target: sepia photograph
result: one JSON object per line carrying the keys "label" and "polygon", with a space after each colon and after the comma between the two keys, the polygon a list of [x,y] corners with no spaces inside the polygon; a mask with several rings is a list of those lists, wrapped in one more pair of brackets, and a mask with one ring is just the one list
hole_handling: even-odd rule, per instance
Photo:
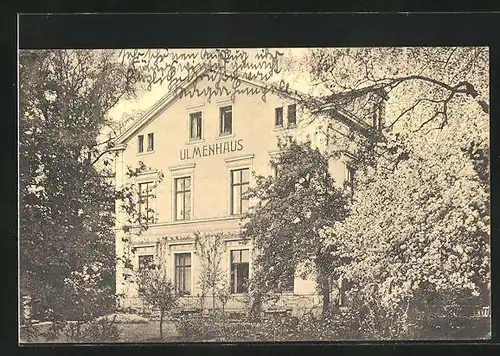
{"label": "sepia photograph", "polygon": [[434,340],[487,340],[491,339],[490,142],[490,68],[488,47],[298,47],[290,48],[222,48],[22,49],[18,51],[19,257],[19,344],[57,343],[152,343]]}

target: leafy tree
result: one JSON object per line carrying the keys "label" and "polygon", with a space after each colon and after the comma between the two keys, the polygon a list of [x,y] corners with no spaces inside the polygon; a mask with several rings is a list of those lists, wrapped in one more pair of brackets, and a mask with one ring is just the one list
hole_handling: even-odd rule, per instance
{"label": "leafy tree", "polygon": [[[147,191],[140,191],[140,185],[133,179],[141,174],[153,172],[152,168],[139,161],[138,166],[134,168],[130,166],[126,167],[125,175],[128,179],[115,193],[116,202],[120,216],[121,239],[115,253],[116,260],[117,280],[121,280],[122,286],[126,287],[135,284],[137,275],[132,260],[134,253],[133,240],[140,236],[149,229],[149,226],[156,221],[156,213],[151,204],[144,206],[145,200],[142,198],[148,196],[148,199],[156,199],[155,193],[156,187],[160,184],[163,179],[164,175],[162,171],[156,171],[152,180],[152,184],[148,184]],[[120,308],[122,299],[126,297],[126,293],[122,292],[116,291],[116,303]],[[139,204],[143,204],[141,208],[138,208]],[[163,251],[160,247],[158,253]]]}
{"label": "leafy tree", "polygon": [[484,112],[489,113],[488,94],[488,49],[484,47],[413,47],[392,47],[388,48],[329,48],[313,49],[308,53],[307,64],[313,80],[323,88],[324,98],[323,103],[334,104],[344,107],[369,92],[382,91],[389,95],[401,95],[401,91],[417,89],[419,96],[412,100],[405,101],[399,108],[398,114],[391,118],[390,126],[404,117],[407,113],[420,106],[430,105],[435,109],[421,125],[437,121],[442,125],[447,123],[450,103],[461,97],[470,98],[479,105]]}
{"label": "leafy tree", "polygon": [[137,281],[140,296],[150,305],[159,309],[160,315],[160,338],[163,338],[163,322],[165,313],[175,305],[178,297],[175,293],[175,287],[168,277],[165,269],[162,263],[151,263],[138,272]]}
{"label": "leafy tree", "polygon": [[[320,93],[321,98],[314,101],[304,98],[303,103],[312,108],[324,108],[346,109],[370,124],[374,115],[382,109],[383,121],[382,133],[397,132],[412,134],[420,131],[426,132],[442,129],[449,124],[451,120],[461,120],[460,112],[471,110],[487,122],[489,111],[489,53],[486,47],[444,47],[426,48],[394,47],[392,48],[326,48],[310,50],[301,68],[309,71],[311,78],[315,83],[314,90]],[[488,185],[489,148],[487,139],[478,136],[473,130],[469,141],[462,140],[462,148],[474,162],[475,166],[483,172],[481,176],[484,184]],[[356,155],[366,164],[372,164],[381,155],[400,148],[399,140],[392,140],[390,145],[386,142],[385,149],[373,151],[369,145],[362,145]],[[374,94],[382,97],[386,100],[371,101],[365,99]],[[400,151],[403,158],[407,153]]]}
{"label": "leafy tree", "polygon": [[[483,48],[353,48],[349,49],[314,49],[309,53],[308,64],[311,74],[323,91],[323,100],[308,103],[311,107],[349,109],[368,123],[383,103],[385,114],[382,140],[376,145],[360,145],[356,155],[361,172],[357,175],[356,196],[351,214],[345,222],[326,229],[335,259],[343,262],[333,267],[339,272],[344,271],[355,285],[355,295],[365,331],[377,337],[400,337],[407,334],[409,325],[420,317],[441,314],[450,316],[441,306],[456,303],[463,305],[479,300],[486,304],[489,296],[489,155],[488,122],[489,105],[488,50]],[[375,105],[363,99],[366,95],[379,92],[386,100]]]}
{"label": "leafy tree", "polygon": [[82,340],[82,326],[87,323],[92,323],[102,312],[103,305],[106,305],[109,301],[109,297],[113,292],[111,284],[103,283],[101,271],[103,270],[103,265],[98,262],[91,266],[84,266],[82,271],[72,271],[69,276],[64,279],[64,292],[66,296],[65,301],[68,303],[63,307],[69,319],[76,321],[74,327],[76,332],[72,337],[77,341]]}
{"label": "leafy tree", "polygon": [[[366,167],[358,176],[356,192],[350,215],[342,222],[324,230],[327,238],[340,251],[336,258],[342,257],[346,263],[338,269],[354,284],[351,293],[357,302],[356,307],[360,314],[361,327],[370,335],[377,338],[408,337],[409,327],[433,315],[450,318],[451,313],[446,307],[454,305],[461,307],[489,304],[490,288],[490,226],[489,195],[480,172],[464,149],[464,143],[478,136],[488,136],[487,126],[477,111],[462,114],[441,130],[409,134],[411,126],[397,134],[387,135],[388,145],[398,143],[400,149],[388,152],[373,166]],[[401,151],[408,153],[402,158]]]}
{"label": "leafy tree", "polygon": [[195,246],[199,254],[199,258],[201,266],[200,270],[198,283],[202,291],[201,300],[201,304],[203,309],[205,299],[210,293],[212,296],[212,310],[215,314],[216,306],[216,299],[219,299],[221,305],[225,305],[227,301],[229,290],[226,275],[222,269],[221,264],[225,249],[224,233],[214,233],[202,234],[196,231],[195,236]]}
{"label": "leafy tree", "polygon": [[328,158],[317,149],[313,148],[310,142],[301,143],[293,142],[281,144],[282,153],[271,162],[276,167],[277,173],[276,177],[256,176],[256,186],[249,190],[248,196],[256,202],[247,217],[242,234],[243,238],[251,240],[257,252],[254,264],[253,285],[254,294],[261,295],[274,291],[282,291],[285,287],[284,283],[300,269],[302,275],[315,274],[323,300],[323,312],[329,308],[332,277],[329,272],[332,262],[324,237],[320,232],[323,227],[332,225],[346,216],[348,200],[344,190],[335,186],[328,167]]}
{"label": "leafy tree", "polygon": [[[70,277],[71,273],[97,263],[103,266],[102,276],[104,284],[113,285],[114,275],[114,215],[115,191],[110,161],[113,157],[107,154],[113,133],[113,123],[108,113],[119,100],[134,95],[136,88],[126,67],[117,60],[116,53],[112,51],[80,50],[44,50],[40,51],[21,51],[19,60],[20,86],[20,116],[20,280],[22,293],[40,300],[40,308],[44,310],[53,309],[55,317],[64,317],[67,305],[73,303],[64,292],[64,279]],[[113,293],[109,291],[109,302],[102,304],[103,309],[113,306]]]}

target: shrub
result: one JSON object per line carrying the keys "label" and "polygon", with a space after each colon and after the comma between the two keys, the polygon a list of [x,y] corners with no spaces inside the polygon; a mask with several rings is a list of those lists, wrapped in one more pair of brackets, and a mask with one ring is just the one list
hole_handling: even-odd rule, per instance
{"label": "shrub", "polygon": [[20,328],[20,339],[21,343],[27,343],[31,342],[41,336],[39,330],[38,332],[37,328],[31,325],[27,325]]}
{"label": "shrub", "polygon": [[357,337],[356,326],[353,322],[352,315],[342,312],[322,318],[316,318],[311,316],[298,318],[290,316],[274,317],[254,322],[230,321],[224,321],[219,317],[182,317],[175,321],[177,330],[181,335],[181,339],[188,341],[219,340],[234,342],[251,341],[311,341],[352,339]]}
{"label": "shrub", "polygon": [[222,327],[220,323],[218,323],[215,317],[183,316],[174,320],[177,332],[181,335],[181,338],[187,341],[200,341],[210,339],[218,338],[222,337],[223,333]]}
{"label": "shrub", "polygon": [[119,340],[120,336],[120,332],[114,320],[102,319],[98,320],[94,320],[86,324],[82,329],[81,338],[80,342],[90,342],[94,343],[109,342],[115,342]]}

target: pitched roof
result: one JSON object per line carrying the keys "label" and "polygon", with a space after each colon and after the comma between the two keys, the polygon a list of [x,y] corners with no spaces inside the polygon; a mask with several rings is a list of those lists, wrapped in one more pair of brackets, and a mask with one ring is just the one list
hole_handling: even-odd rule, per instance
{"label": "pitched roof", "polygon": [[276,87],[274,83],[267,83],[254,79],[248,79],[243,75],[234,71],[220,69],[200,64],[196,71],[175,87],[153,105],[150,109],[131,124],[128,128],[115,138],[114,142],[114,146],[117,150],[123,147],[127,140],[161,113],[178,98],[180,94],[184,92],[199,80],[208,72],[218,73],[226,75],[230,78],[237,78],[242,81],[255,86],[268,89],[297,100],[304,100],[304,98],[309,98],[309,95],[293,90],[294,91],[281,90]]}

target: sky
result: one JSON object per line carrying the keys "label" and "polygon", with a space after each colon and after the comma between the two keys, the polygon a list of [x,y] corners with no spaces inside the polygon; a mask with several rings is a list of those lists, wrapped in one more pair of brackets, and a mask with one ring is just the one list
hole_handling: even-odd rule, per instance
{"label": "sky", "polygon": [[[309,94],[328,94],[325,89],[311,81],[307,60],[307,56],[310,50],[309,48],[270,48],[268,53],[273,54],[278,51],[284,54],[281,58],[282,71],[272,77],[271,81],[278,81],[284,78],[291,88]],[[152,86],[150,90],[141,91],[137,98],[132,100],[123,100],[109,113],[118,123],[125,115],[129,116],[135,113],[134,119],[142,112],[146,112],[159,100],[169,92],[167,81],[163,85],[157,84]],[[400,76],[407,72],[412,72],[417,69],[405,60],[411,51],[402,47],[396,49],[403,52],[396,54],[396,58],[388,56],[381,62],[373,62],[383,75],[387,71],[397,70],[389,75]],[[386,103],[386,118],[394,118],[407,107],[413,96],[417,96],[421,94],[410,92],[416,90],[405,86],[399,86],[397,90],[392,91],[389,99]],[[155,49],[145,50],[124,50],[123,53],[130,55],[139,51],[148,55],[140,58],[146,58],[145,62],[151,63],[153,58],[159,55],[168,58],[163,62],[168,63],[177,60],[179,56],[196,53],[201,56],[203,52],[212,53],[217,49]],[[263,53],[264,49],[260,48],[246,49],[232,48],[230,54],[235,55],[246,53],[251,59]],[[455,62],[446,68],[457,67],[450,72],[458,70],[463,66],[461,50],[467,52],[469,48],[461,48],[454,57]],[[426,53],[431,56],[446,55],[450,49],[432,48],[419,54],[425,57]],[[350,76],[355,69],[348,63],[342,63],[336,67],[344,70],[343,75]],[[388,51],[382,48],[380,52],[375,48],[370,48],[375,54],[374,58]],[[440,73],[431,71],[427,74],[440,78]],[[485,81],[473,82],[479,87]],[[355,48],[348,48],[346,52],[356,50]],[[399,59],[398,64],[392,61]],[[449,80],[443,76],[444,81]],[[341,51],[345,49],[336,48]]]}
{"label": "sky", "polygon": [[[284,68],[280,73],[275,75],[272,80],[277,81],[285,78],[290,87],[301,92],[310,92],[312,87],[308,72],[305,68],[304,60],[309,50],[308,48],[281,48],[279,49],[269,49],[270,53],[278,50],[283,53],[281,64]],[[143,90],[139,92],[137,98],[122,101],[111,110],[110,115],[115,121],[121,121],[125,114],[129,115],[136,111],[146,111],[165,95],[168,93],[168,83],[164,81],[164,84],[157,84],[152,86],[150,90]],[[173,55],[194,52],[200,52],[201,49],[190,50],[182,49],[170,49],[167,51]],[[256,49],[238,49],[245,51],[251,56],[262,51],[262,48]],[[230,49],[233,51],[239,50],[237,49]],[[165,50],[159,50],[165,53]]]}

